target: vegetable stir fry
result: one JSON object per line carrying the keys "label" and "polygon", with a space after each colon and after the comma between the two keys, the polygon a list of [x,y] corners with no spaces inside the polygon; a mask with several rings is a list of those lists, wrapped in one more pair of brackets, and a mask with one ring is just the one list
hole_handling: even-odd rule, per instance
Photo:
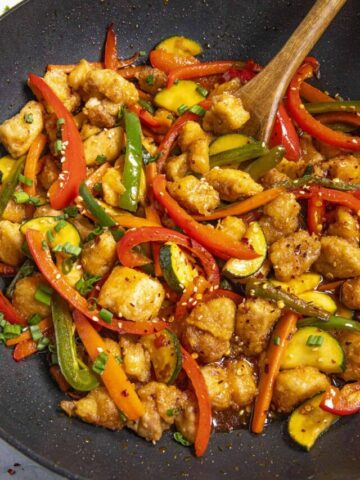
{"label": "vegetable stir fry", "polygon": [[138,52],[128,59],[120,59],[114,27],[108,26],[103,62],[80,61],[70,65],[49,65],[43,78],[30,72],[27,82],[35,97],[20,112],[0,125],[0,140],[9,154],[0,158],[0,275],[8,278],[6,291],[0,293],[0,341],[13,349],[13,357],[18,362],[38,352],[47,352],[50,374],[65,396],[59,405],[63,411],[86,422],[113,430],[129,428],[148,441],[157,442],[168,429],[182,446],[194,445],[195,455],[204,456],[213,430],[229,430],[246,426],[260,434],[268,422],[289,414],[288,431],[294,441],[307,450],[339,417],[360,411],[360,227],[360,171],[359,102],[332,97],[306,82],[320,69],[317,60],[307,57],[291,82],[279,108],[269,145],[241,133],[250,116],[238,96],[239,89],[262,69],[252,60],[199,61],[202,48],[196,41],[178,35],[164,39],[148,54],[149,64],[144,61],[147,52]]}

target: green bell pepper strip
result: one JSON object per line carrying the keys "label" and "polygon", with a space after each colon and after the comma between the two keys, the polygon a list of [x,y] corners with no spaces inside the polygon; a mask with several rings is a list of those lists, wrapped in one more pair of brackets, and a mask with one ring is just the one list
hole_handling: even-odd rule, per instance
{"label": "green bell pepper strip", "polygon": [[124,113],[126,137],[126,148],[124,168],[122,182],[125,188],[124,192],[120,198],[119,206],[124,209],[134,213],[137,210],[139,195],[142,166],[142,153],[141,130],[140,120],[136,114],[125,109]]}
{"label": "green bell pepper strip", "polygon": [[91,372],[89,368],[85,366],[77,356],[76,345],[75,341],[73,320],[66,302],[58,295],[54,295],[52,299],[52,318],[54,326],[58,362],[62,373],[66,380],[75,390],[85,392],[92,390],[100,384],[95,375]]}
{"label": "green bell pepper strip", "polygon": [[333,102],[327,102],[311,103],[307,103],[304,105],[307,111],[312,114],[318,114],[330,112],[338,112],[336,111],[344,112],[348,112],[355,113],[360,112],[360,101],[337,101]]}
{"label": "green bell pepper strip", "polygon": [[255,181],[263,176],[270,170],[276,166],[283,158],[285,154],[285,148],[281,145],[279,145],[270,150],[269,152],[251,163],[245,170]]}
{"label": "green bell pepper strip", "polygon": [[16,283],[23,278],[32,275],[35,269],[35,265],[34,264],[30,259],[26,259],[22,266],[20,267],[15,276],[12,280],[7,289],[6,292],[7,297],[12,298],[14,291]]}
{"label": "green bell pepper strip", "polygon": [[10,172],[8,176],[4,182],[0,191],[0,218],[1,218],[6,208],[9,201],[14,193],[19,180],[19,175],[21,174],[24,167],[26,157],[24,156],[19,159],[15,161]]}
{"label": "green bell pepper strip", "polygon": [[329,313],[317,307],[313,304],[305,301],[294,295],[287,292],[267,281],[259,281],[254,279],[249,281],[246,285],[246,295],[253,297],[260,297],[275,302],[279,307],[284,308],[303,315],[314,317],[321,320],[324,324],[331,318]]}
{"label": "green bell pepper strip", "polygon": [[261,156],[269,153],[269,150],[260,142],[253,142],[234,149],[226,150],[210,156],[209,160],[210,162],[210,167],[221,166],[234,163],[242,163],[248,160],[252,160]]}
{"label": "green bell pepper strip", "polygon": [[302,319],[297,322],[298,327],[312,326],[320,328],[324,330],[344,330],[360,332],[360,323],[356,321],[340,316],[334,315],[330,316],[328,321],[324,322],[325,321],[318,321],[317,318],[311,317]]}
{"label": "green bell pepper strip", "polygon": [[288,189],[295,189],[303,187],[307,185],[319,185],[328,188],[336,190],[345,191],[351,191],[360,190],[360,184],[356,183],[352,184],[344,182],[340,180],[334,180],[327,178],[316,176],[317,175],[307,174],[309,175],[304,175],[298,179],[281,182],[278,182],[273,185],[276,187],[282,187]]}

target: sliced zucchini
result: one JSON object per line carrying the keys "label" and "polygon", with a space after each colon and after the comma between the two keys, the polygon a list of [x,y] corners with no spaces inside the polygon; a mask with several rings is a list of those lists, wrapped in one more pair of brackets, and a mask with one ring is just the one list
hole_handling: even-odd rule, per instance
{"label": "sliced zucchini", "polygon": [[247,136],[242,134],[232,133],[234,134],[226,134],[219,137],[212,141],[212,142],[209,146],[209,155],[214,155],[224,151],[234,149],[242,146],[249,143],[251,139]]}
{"label": "sliced zucchini", "polygon": [[322,279],[320,275],[313,273],[305,273],[287,282],[282,282],[275,280],[270,281],[276,286],[278,286],[285,290],[289,293],[297,295],[316,289],[320,283]]}
{"label": "sliced zucchini", "polygon": [[[78,230],[73,225],[68,222],[63,220],[59,221],[56,217],[39,217],[28,221],[21,226],[20,230],[25,236],[27,229],[33,229],[39,231],[47,235],[47,239],[51,249],[52,248],[58,245],[63,245],[67,242],[75,246],[80,246],[81,240]],[[60,223],[61,221],[62,228],[60,228]],[[48,235],[47,232],[51,232]]]}
{"label": "sliced zucchini", "polygon": [[0,158],[0,162],[1,182],[3,182],[8,176],[13,167],[15,162],[13,158],[7,155],[7,156]]}
{"label": "sliced zucchini", "polygon": [[173,332],[167,329],[165,329],[160,332],[150,335],[146,335],[141,338],[141,342],[149,353],[154,370],[156,378],[159,381],[168,384],[174,383],[182,367],[182,359],[179,340]]}
{"label": "sliced zucchini", "polygon": [[315,291],[309,291],[296,295],[307,302],[312,303],[320,308],[333,314],[336,312],[337,308],[336,302],[331,298],[331,296],[323,292]]}
{"label": "sliced zucchini", "polygon": [[185,289],[193,280],[196,277],[197,273],[191,264],[186,254],[174,243],[169,242],[165,244],[160,248],[159,259],[162,272],[165,279],[170,288],[176,292],[181,294]]}
{"label": "sliced zucchini", "polygon": [[289,342],[284,353],[280,369],[290,369],[303,366],[312,366],[317,368],[327,374],[344,372],[345,366],[345,354],[339,342],[329,333],[317,327],[304,327],[297,330]]}
{"label": "sliced zucchini", "polygon": [[182,80],[168,88],[163,90],[156,94],[154,101],[157,106],[162,107],[173,112],[177,112],[178,108],[183,105],[190,107],[197,104],[205,99],[198,91],[198,84],[190,80]]}
{"label": "sliced zucchini", "polygon": [[254,274],[261,268],[266,258],[267,250],[267,243],[263,232],[258,222],[251,222],[244,236],[244,237],[253,248],[260,256],[258,258],[251,260],[242,260],[234,258],[229,259],[225,264],[222,271],[224,275],[230,278],[244,278]]}
{"label": "sliced zucchini", "polygon": [[197,42],[189,38],[182,36],[175,35],[167,38],[161,41],[154,49],[159,49],[164,50],[170,53],[178,55],[191,56],[195,56],[201,53],[202,49],[201,45]]}
{"label": "sliced zucchini", "polygon": [[315,442],[321,434],[327,431],[331,425],[337,421],[339,417],[325,411],[319,407],[323,394],[323,392],[306,401],[291,413],[288,423],[288,432],[290,436],[299,446],[308,451],[312,448]]}

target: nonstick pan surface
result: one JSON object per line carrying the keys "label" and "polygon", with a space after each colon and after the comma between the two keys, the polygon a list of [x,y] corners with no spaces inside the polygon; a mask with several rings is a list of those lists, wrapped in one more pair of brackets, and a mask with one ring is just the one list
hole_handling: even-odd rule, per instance
{"label": "nonstick pan surface", "polygon": [[[57,408],[61,395],[49,377],[45,359],[41,354],[17,365],[13,360],[10,350],[0,347],[0,435],[23,452],[50,468],[70,478],[105,479],[187,479],[305,480],[356,480],[360,478],[360,416],[341,420],[322,437],[308,454],[291,445],[286,436],[286,423],[277,422],[269,426],[262,436],[254,436],[245,430],[213,435],[208,451],[203,459],[196,459],[190,450],[175,443],[167,433],[155,447],[127,431],[115,433],[67,418]],[[150,50],[161,38],[178,33],[197,39],[205,46],[204,59],[253,58],[264,65],[281,46],[314,2],[310,0],[221,0],[171,0],[167,1],[83,0],[28,0],[0,19],[0,122],[17,112],[30,96],[25,80],[29,71],[42,74],[47,63],[71,63],[83,58],[96,61],[100,56],[106,27],[110,21],[115,21],[121,57],[127,57],[137,50]],[[360,0],[350,0],[319,43],[314,52],[322,64],[322,78],[318,85],[332,93],[340,92],[344,97],[360,98]]]}

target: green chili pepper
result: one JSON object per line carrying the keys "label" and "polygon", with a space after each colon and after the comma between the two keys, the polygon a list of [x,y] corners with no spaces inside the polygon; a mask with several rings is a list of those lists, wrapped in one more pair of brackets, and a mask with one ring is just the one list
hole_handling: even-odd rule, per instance
{"label": "green chili pepper", "polygon": [[269,153],[269,151],[262,143],[258,142],[253,142],[234,149],[226,150],[222,152],[210,156],[210,167],[220,166],[233,163],[241,163],[245,161],[257,158],[261,156]]}
{"label": "green chili pepper", "polygon": [[360,189],[360,184],[352,184],[344,182],[338,179],[334,180],[309,174],[310,175],[304,175],[298,179],[275,183],[274,186],[279,187],[283,187],[287,189],[294,189],[305,186],[310,185],[318,185],[332,189],[344,191],[352,191]]}
{"label": "green chili pepper", "polygon": [[305,104],[305,107],[309,113],[314,114],[318,114],[330,112],[348,112],[355,113],[360,112],[360,101],[337,101],[335,102],[329,102],[309,103]]}
{"label": "green chili pepper", "polygon": [[74,333],[74,324],[68,307],[65,301],[59,295],[54,295],[52,303],[52,316],[56,340],[56,347],[58,360],[61,371],[68,383],[76,390],[85,392],[92,390],[100,384],[94,374],[81,361],[77,355]]}
{"label": "green chili pepper", "polygon": [[136,114],[125,109],[124,113],[126,137],[126,148],[124,168],[122,182],[125,188],[125,192],[121,195],[119,205],[123,209],[133,212],[137,210],[139,194],[142,165],[142,153],[141,130],[140,120]]}
{"label": "green chili pepper", "polygon": [[318,321],[317,318],[311,317],[302,319],[297,322],[298,327],[312,326],[320,328],[324,330],[344,330],[355,331],[360,332],[360,323],[356,321],[346,318],[338,316],[330,316],[328,321],[324,322],[325,321]]}
{"label": "green chili pepper", "polygon": [[35,266],[33,262],[29,259],[27,259],[20,268],[17,272],[14,278],[13,278],[6,291],[6,295],[10,298],[12,298],[14,291],[16,283],[23,278],[32,275],[35,269]]}
{"label": "green chili pepper", "polygon": [[2,185],[0,192],[0,219],[5,211],[7,205],[14,193],[19,180],[19,176],[22,172],[24,165],[26,156],[14,161],[14,164],[8,176]]}
{"label": "green chili pepper", "polygon": [[246,294],[252,297],[259,297],[276,302],[278,306],[282,308],[286,307],[290,310],[303,315],[314,317],[323,321],[322,323],[326,323],[330,317],[329,313],[317,307],[313,304],[305,301],[294,295],[287,292],[267,281],[250,280],[246,286]]}
{"label": "green chili pepper", "polygon": [[251,163],[245,170],[255,181],[263,176],[270,170],[276,166],[283,158],[285,154],[285,148],[281,145],[273,148],[266,154]]}

